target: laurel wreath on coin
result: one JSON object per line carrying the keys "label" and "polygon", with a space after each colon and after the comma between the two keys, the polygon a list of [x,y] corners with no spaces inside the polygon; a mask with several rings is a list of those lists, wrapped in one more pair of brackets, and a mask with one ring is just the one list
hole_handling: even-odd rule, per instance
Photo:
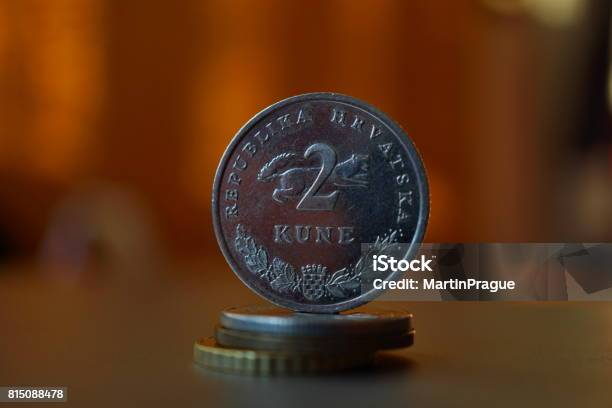
{"label": "laurel wreath on coin", "polygon": [[290,264],[275,256],[270,262],[267,250],[263,246],[258,245],[242,224],[238,224],[236,228],[236,234],[234,242],[235,248],[244,258],[247,268],[253,273],[268,282],[273,289],[282,294],[299,294],[309,300],[316,300],[321,298],[340,299],[348,297],[360,289],[362,273],[366,267],[367,259],[371,259],[374,254],[382,252],[397,242],[401,230],[390,230],[388,234],[378,236],[367,252],[360,257],[355,264],[338,270],[331,274],[327,273],[328,267],[318,264],[309,264],[301,266],[299,272]]}

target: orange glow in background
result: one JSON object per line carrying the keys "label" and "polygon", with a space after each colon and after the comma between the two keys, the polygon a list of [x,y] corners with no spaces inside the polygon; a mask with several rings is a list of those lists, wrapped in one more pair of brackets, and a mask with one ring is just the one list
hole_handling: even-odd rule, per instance
{"label": "orange glow in background", "polygon": [[[612,204],[609,111],[606,106],[609,59],[609,4],[605,1],[379,1],[180,1],[60,0],[51,2],[14,0],[0,2],[0,243],[5,255],[35,256],[48,236],[60,236],[72,219],[99,239],[112,241],[130,225],[146,224],[169,253],[196,256],[218,254],[212,231],[210,209],[212,181],[219,158],[236,131],[253,115],[275,101],[301,93],[323,91],[344,93],[371,103],[390,115],[408,132],[421,152],[430,178],[432,206],[427,238],[429,242],[478,241],[604,241],[612,239]],[[90,198],[117,194],[130,198],[105,207]]]}

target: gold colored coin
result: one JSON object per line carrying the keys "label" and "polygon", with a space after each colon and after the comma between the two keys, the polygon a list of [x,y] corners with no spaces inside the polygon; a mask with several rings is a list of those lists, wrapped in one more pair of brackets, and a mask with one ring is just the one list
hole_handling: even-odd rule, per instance
{"label": "gold colored coin", "polygon": [[334,353],[290,352],[231,348],[220,346],[213,337],[196,341],[194,345],[194,362],[204,367],[219,371],[258,375],[297,374],[331,372],[366,366],[373,363],[374,355],[373,351],[358,353]]}

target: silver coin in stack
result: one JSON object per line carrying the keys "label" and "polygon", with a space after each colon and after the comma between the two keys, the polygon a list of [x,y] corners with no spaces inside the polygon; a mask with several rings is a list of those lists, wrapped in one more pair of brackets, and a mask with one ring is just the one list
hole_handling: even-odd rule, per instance
{"label": "silver coin in stack", "polygon": [[217,239],[224,255],[234,272],[249,288],[276,305],[303,312],[332,313],[353,308],[371,300],[381,292],[370,284],[374,278],[396,280],[402,272],[371,273],[371,251],[362,251],[362,244],[373,243],[373,251],[384,252],[385,248],[398,243],[406,244],[401,256],[407,258],[413,256],[423,238],[429,213],[428,185],[422,162],[412,142],[399,126],[374,107],[350,97],[331,93],[314,93],[292,97],[272,105],[255,116],[238,132],[223,155],[215,177],[213,192],[213,220]]}
{"label": "silver coin in stack", "polygon": [[215,330],[215,337],[217,342],[224,347],[232,347],[245,349],[324,354],[377,352],[375,351],[410,347],[414,341],[414,330],[402,333],[379,335],[366,335],[350,336],[340,332],[334,335],[316,336],[292,336],[273,334],[264,334],[256,332],[233,330],[218,325]]}
{"label": "silver coin in stack", "polygon": [[312,337],[321,336],[352,335],[356,336],[363,335],[375,336],[404,334],[412,330],[412,315],[406,312],[392,311],[348,312],[333,315],[306,313],[294,313],[285,309],[269,306],[244,306],[230,308],[221,312],[220,319],[221,326],[234,330],[262,334]]}

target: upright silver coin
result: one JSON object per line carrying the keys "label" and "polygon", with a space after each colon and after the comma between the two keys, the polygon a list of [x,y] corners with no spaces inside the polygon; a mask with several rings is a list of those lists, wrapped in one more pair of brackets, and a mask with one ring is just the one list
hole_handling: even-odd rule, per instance
{"label": "upright silver coin", "polygon": [[428,184],[421,159],[409,138],[393,121],[373,107],[350,97],[331,93],[315,93],[293,97],[274,104],[255,116],[237,133],[224,154],[216,174],[213,191],[213,218],[216,236],[223,253],[232,269],[247,286],[271,302],[297,311],[331,313],[356,307],[380,294],[371,284],[373,278],[396,279],[400,272],[365,276],[371,261],[371,254],[362,252],[362,243],[374,243],[377,251],[398,243],[407,243],[401,256],[411,257],[424,236],[429,210]]}
{"label": "upright silver coin", "polygon": [[230,329],[259,334],[266,334],[292,336],[309,336],[313,337],[332,336],[358,336],[395,335],[408,333],[412,328],[412,317],[410,313],[395,311],[349,312],[331,315],[327,314],[295,313],[287,310],[269,306],[247,306],[225,309],[220,316],[220,322],[223,327]]}

